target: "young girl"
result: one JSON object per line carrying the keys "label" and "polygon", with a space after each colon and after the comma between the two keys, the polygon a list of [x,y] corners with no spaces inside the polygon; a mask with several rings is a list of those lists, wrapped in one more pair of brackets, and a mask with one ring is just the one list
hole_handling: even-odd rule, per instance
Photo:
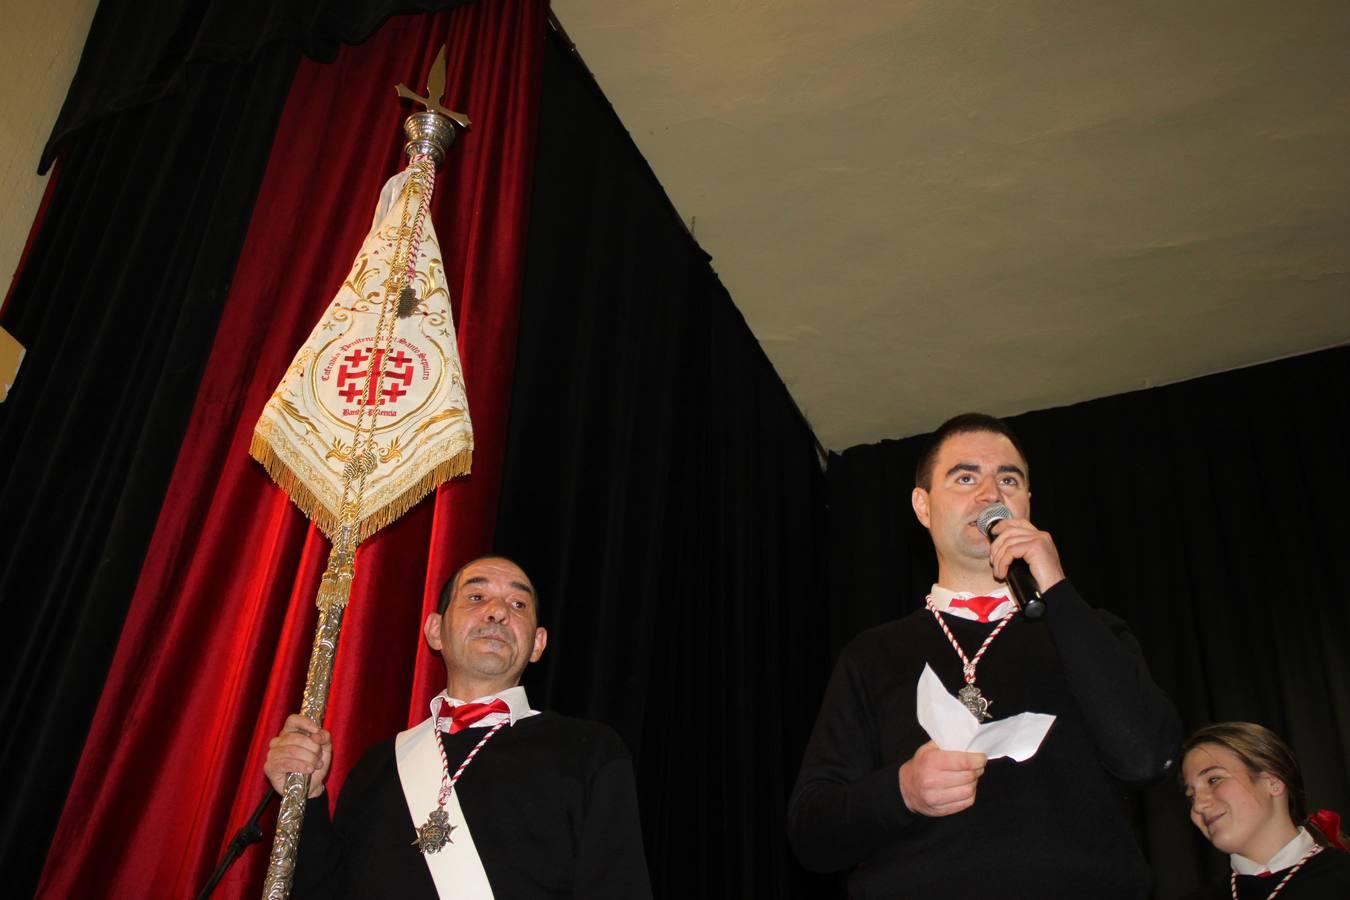
{"label": "young girl", "polygon": [[1193,896],[1201,898],[1266,899],[1278,896],[1285,900],[1350,899],[1350,858],[1339,825],[1339,817],[1324,810],[1308,817],[1302,777],[1290,748],[1277,735],[1258,724],[1237,722],[1216,724],[1200,729],[1185,742],[1181,776],[1193,822],[1220,851],[1230,854],[1232,873],[1228,884]]}

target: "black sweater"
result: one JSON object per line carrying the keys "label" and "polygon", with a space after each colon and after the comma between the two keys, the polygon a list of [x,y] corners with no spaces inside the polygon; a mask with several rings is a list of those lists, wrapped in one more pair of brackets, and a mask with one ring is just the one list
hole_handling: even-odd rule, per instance
{"label": "black sweater", "polygon": [[[1278,895],[1279,900],[1343,900],[1350,897],[1350,854],[1334,849],[1325,849],[1305,864]],[[1290,870],[1284,869],[1265,877],[1239,875],[1236,884],[1239,900],[1265,900]],[[1229,879],[1225,879],[1222,883],[1205,890],[1188,895],[1188,900],[1228,900],[1232,897]]]}
{"label": "black sweater", "polygon": [[[603,725],[546,712],[520,720],[495,735],[468,767],[455,788],[494,895],[505,900],[537,898],[650,898],[651,892],[645,863],[631,761],[617,734]],[[293,885],[295,898],[436,898],[436,890],[421,852],[414,845],[415,831],[398,776],[393,738],[374,745],[349,773],[330,822],[326,796],[308,802]],[[485,732],[472,727],[443,737],[451,773]]]}
{"label": "black sweater", "polygon": [[[909,812],[899,792],[898,770],[928,738],[916,719],[916,686],[926,662],[952,694],[964,683],[960,659],[927,609],[861,634],[842,651],[825,696],[789,806],[789,837],[803,865],[818,872],[852,868],[848,887],[851,898],[952,897],[1010,898],[1046,896],[1142,899],[1149,893],[1150,876],[1125,815],[1121,784],[1144,784],[1171,768],[1180,742],[1180,723],[1170,701],[1151,681],[1134,640],[1121,620],[1089,608],[1067,581],[1046,592],[1047,617],[1037,623],[1017,616],[992,643],[978,666],[976,684],[990,701],[995,720],[1028,711],[1054,714],[1056,720],[1037,754],[1022,764],[1006,758],[990,761],[979,782],[974,807],[950,816],[929,818]],[[945,621],[970,657],[995,625],[946,615]]]}

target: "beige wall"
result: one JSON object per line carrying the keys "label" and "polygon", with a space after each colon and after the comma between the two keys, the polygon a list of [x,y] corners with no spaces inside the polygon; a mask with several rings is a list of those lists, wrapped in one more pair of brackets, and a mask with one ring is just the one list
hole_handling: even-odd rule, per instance
{"label": "beige wall", "polygon": [[0,199],[0,298],[7,291],[48,180],[35,174],[39,156],[69,88],[98,0],[43,0],[39,2],[8,0],[0,11]]}

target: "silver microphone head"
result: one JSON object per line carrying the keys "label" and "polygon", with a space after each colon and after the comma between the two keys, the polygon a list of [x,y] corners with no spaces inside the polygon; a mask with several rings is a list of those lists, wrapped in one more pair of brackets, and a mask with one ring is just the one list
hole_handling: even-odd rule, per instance
{"label": "silver microphone head", "polygon": [[976,525],[980,532],[992,541],[995,536],[990,532],[996,524],[1004,520],[1014,518],[1013,512],[1004,504],[993,504],[982,511],[977,518]]}

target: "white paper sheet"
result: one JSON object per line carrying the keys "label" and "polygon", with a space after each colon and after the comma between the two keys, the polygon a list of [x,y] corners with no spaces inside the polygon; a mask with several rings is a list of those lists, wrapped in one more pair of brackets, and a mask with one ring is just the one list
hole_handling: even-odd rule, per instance
{"label": "white paper sheet", "polygon": [[1004,719],[980,724],[957,698],[946,691],[940,680],[926,663],[917,686],[917,711],[920,724],[940,749],[983,753],[990,759],[1009,757],[1020,762],[1030,758],[1036,753],[1055,719],[1054,715],[1026,712]]}

